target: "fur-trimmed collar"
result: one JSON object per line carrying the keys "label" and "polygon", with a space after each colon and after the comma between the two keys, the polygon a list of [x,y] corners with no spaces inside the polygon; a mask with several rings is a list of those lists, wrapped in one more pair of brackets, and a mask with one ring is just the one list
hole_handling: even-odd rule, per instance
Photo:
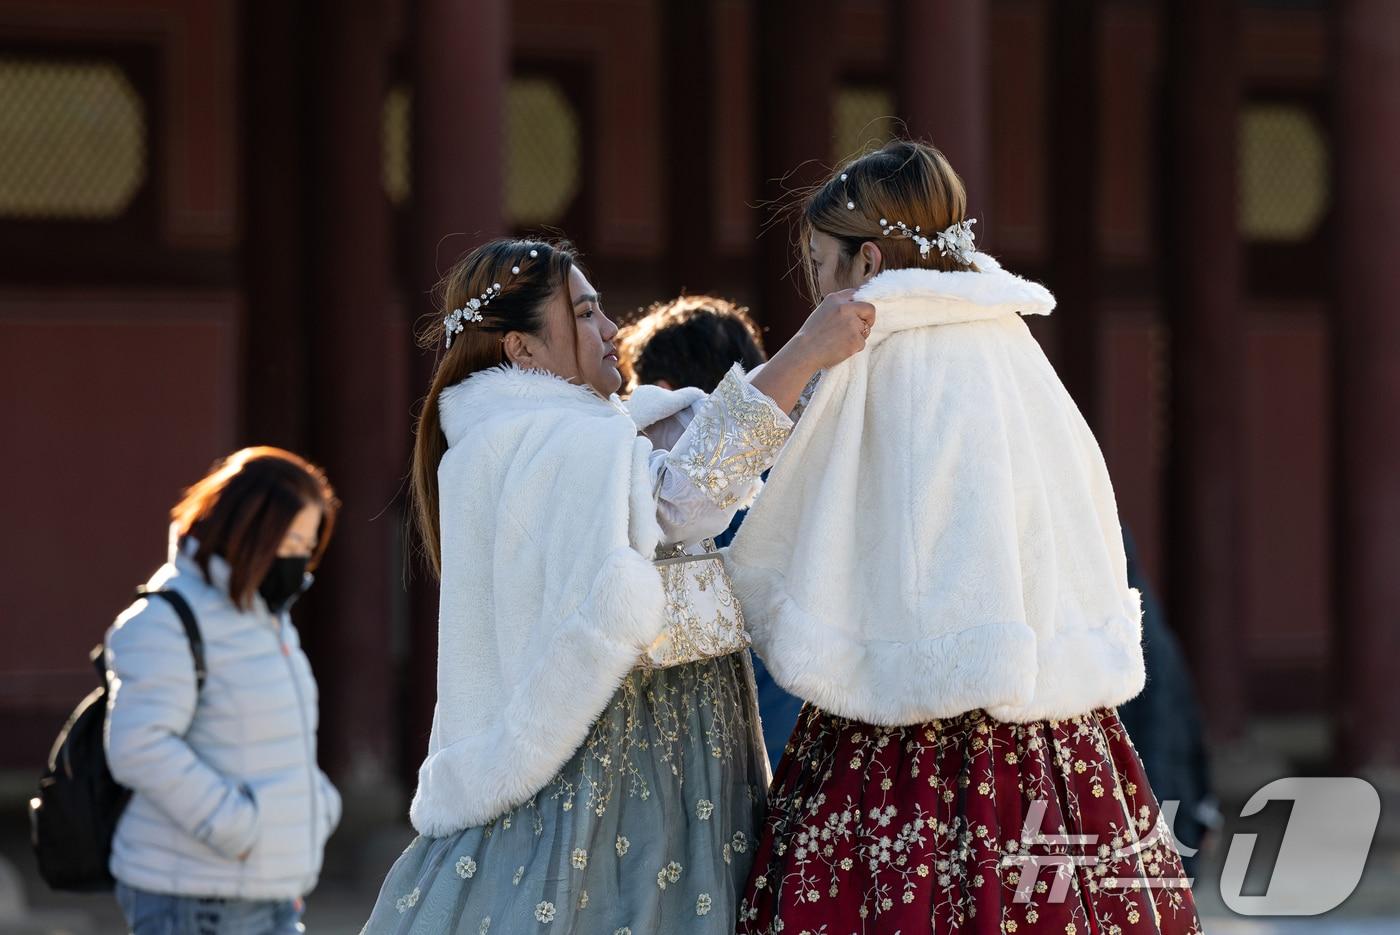
{"label": "fur-trimmed collar", "polygon": [[991,255],[976,253],[973,258],[980,271],[943,271],[915,268],[889,270],[878,274],[856,292],[856,299],[873,303],[878,311],[874,334],[887,334],[918,327],[992,319],[1009,315],[1048,315],[1055,307],[1055,298],[1043,285],[1006,272]]}
{"label": "fur-trimmed collar", "polygon": [[590,387],[573,383],[547,371],[523,369],[514,365],[503,365],[476,372],[462,381],[444,389],[439,398],[439,412],[442,429],[450,445],[455,445],[486,419],[522,410],[566,408],[587,416],[604,417],[627,413],[616,396],[605,399]]}

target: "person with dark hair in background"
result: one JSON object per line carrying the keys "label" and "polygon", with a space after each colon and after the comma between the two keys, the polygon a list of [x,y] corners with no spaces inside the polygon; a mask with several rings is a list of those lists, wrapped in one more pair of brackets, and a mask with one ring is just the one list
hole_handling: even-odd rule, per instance
{"label": "person with dark hair in background", "polygon": [[639,317],[620,329],[615,341],[619,355],[625,390],[630,393],[640,385],[655,385],[667,389],[695,387],[707,393],[712,391],[736,362],[750,373],[767,360],[760,331],[746,308],[721,297],[709,295],[683,295],[668,301],[654,303]]}
{"label": "person with dark hair in background", "polygon": [[[642,316],[622,328],[616,339],[622,372],[634,398],[648,395],[644,387],[655,386],[674,391],[692,386],[709,393],[736,363],[751,373],[767,360],[760,331],[746,307],[714,295],[684,295],[668,301],[653,303]],[[775,767],[797,722],[803,702],[779,686],[757,655],[752,656],[764,740],[770,764]],[[747,511],[741,509],[726,531],[713,539],[717,547],[727,546],[740,526]],[[666,439],[660,437],[659,429],[647,431],[654,442],[665,448]]]}
{"label": "person with dark hair in background", "polygon": [[306,587],[329,542],[339,504],[323,472],[291,452],[256,446],[230,454],[188,490],[172,511],[169,561],[149,580],[147,591],[174,591],[193,611],[204,653],[204,683],[199,685],[189,640],[177,612],[167,600],[141,598],[119,617],[106,635],[106,663],[111,675],[105,751],[113,778],[133,791],[114,835],[110,866],[119,902],[134,935],[181,933],[291,933],[301,931],[302,897],[317,885],[326,841],[340,820],[340,796],[317,764],[317,685],[287,610]]}
{"label": "person with dark hair in background", "polygon": [[[1217,802],[1210,785],[1209,762],[1195,687],[1178,641],[1166,622],[1165,613],[1141,565],[1133,539],[1124,528],[1128,583],[1142,595],[1143,652],[1147,677],[1143,692],[1118,707],[1118,716],[1127,729],[1165,813],[1174,808],[1174,818],[1168,822],[1179,843],[1198,852],[1210,831],[1222,823]],[[1186,874],[1195,877],[1199,854],[1181,854]]]}

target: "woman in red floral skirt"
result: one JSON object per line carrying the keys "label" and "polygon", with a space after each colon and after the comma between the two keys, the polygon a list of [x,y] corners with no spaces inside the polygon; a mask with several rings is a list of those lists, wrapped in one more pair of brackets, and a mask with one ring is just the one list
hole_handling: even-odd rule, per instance
{"label": "woman in red floral skirt", "polygon": [[939,152],[922,144],[896,141],[847,165],[811,194],[803,207],[803,259],[817,295],[849,289],[877,310],[866,351],[826,372],[728,556],[757,648],[780,685],[808,701],[777,771],[737,929],[749,935],[948,932],[1077,935],[1201,932],[1195,906],[1171,834],[1114,707],[1142,690],[1139,596],[1129,588],[1116,506],[1099,445],[1020,317],[1051,312],[1054,296],[975,250],[962,183]]}

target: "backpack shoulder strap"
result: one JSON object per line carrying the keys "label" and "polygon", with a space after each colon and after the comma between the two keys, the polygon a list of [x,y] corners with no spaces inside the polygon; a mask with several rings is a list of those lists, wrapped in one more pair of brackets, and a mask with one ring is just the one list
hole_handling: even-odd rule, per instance
{"label": "backpack shoulder strap", "polygon": [[148,590],[144,586],[137,589],[138,598],[150,598],[156,595],[166,600],[176,612],[183,625],[194,661],[197,687],[197,692],[202,691],[207,673],[202,635],[192,609],[184,597],[172,589]]}

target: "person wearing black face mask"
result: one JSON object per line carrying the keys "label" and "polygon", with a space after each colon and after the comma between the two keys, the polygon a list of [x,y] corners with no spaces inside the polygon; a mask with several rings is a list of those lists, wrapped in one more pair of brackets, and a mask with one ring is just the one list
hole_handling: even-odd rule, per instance
{"label": "person wearing black face mask", "polygon": [[135,935],[171,931],[291,933],[299,930],[303,898],[317,882],[326,840],[340,819],[340,796],[316,762],[316,684],[288,611],[307,586],[330,537],[339,503],[322,471],[292,453],[272,448],[249,448],[232,454],[188,490],[172,512],[170,560],[149,580],[146,589],[174,591],[191,606],[202,639],[206,677],[198,684],[188,641],[174,607],[163,599],[140,599],[121,615],[106,636],[106,663],[111,676],[106,747],[111,775],[134,792],[115,832],[110,863],[118,900]]}
{"label": "person wearing black face mask", "polygon": [[278,613],[289,608],[296,598],[311,585],[313,577],[308,573],[309,556],[278,556],[259,586],[259,593],[263,598],[271,612]]}

